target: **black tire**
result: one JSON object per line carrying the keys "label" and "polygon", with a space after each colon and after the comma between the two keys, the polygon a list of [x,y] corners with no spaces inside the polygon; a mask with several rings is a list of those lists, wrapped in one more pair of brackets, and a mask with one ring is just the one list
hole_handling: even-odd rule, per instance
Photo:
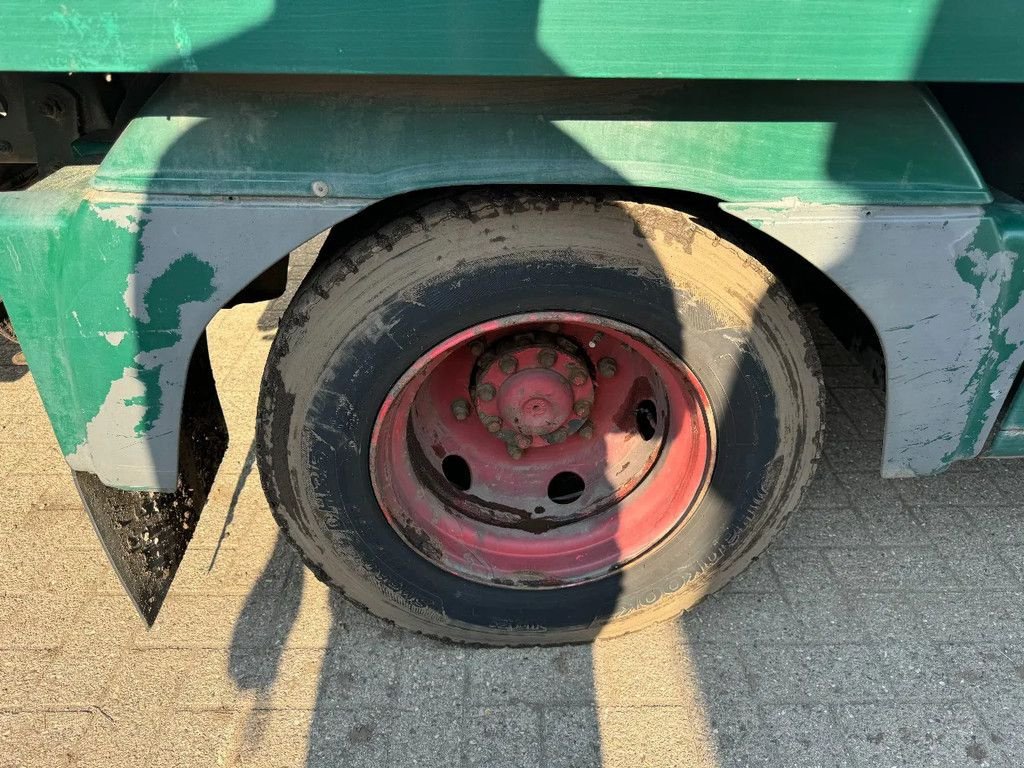
{"label": "black tire", "polygon": [[[789,294],[759,262],[681,212],[657,206],[584,195],[468,192],[426,205],[357,240],[335,244],[308,276],[282,320],[262,381],[257,456],[264,488],[276,518],[317,576],[378,616],[423,633],[460,641],[503,645],[577,642],[630,631],[683,612],[745,568],[781,529],[811,478],[819,449],[822,420],[820,369],[810,336]],[[382,401],[400,376],[427,350],[458,331],[494,317],[538,310],[570,310],[605,316],[643,329],[682,357],[707,389],[715,414],[719,451],[708,491],[685,523],[641,559],[602,579],[561,589],[522,590],[472,582],[446,572],[409,548],[388,524],[374,496],[368,466],[369,438]]]}

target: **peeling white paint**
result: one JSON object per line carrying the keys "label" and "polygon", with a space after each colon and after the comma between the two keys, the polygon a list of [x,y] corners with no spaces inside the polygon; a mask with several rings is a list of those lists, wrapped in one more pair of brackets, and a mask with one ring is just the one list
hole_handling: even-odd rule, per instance
{"label": "peeling white paint", "polygon": [[140,231],[142,222],[146,220],[146,216],[139,205],[99,205],[93,202],[90,206],[91,212],[101,220],[112,223],[130,233],[136,234]]}

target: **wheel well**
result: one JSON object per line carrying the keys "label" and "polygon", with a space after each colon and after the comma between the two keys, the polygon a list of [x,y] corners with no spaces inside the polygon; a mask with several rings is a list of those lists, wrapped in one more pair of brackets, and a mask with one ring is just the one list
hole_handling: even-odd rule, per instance
{"label": "wheel well", "polygon": [[[585,185],[586,191],[637,202],[646,202],[688,213],[702,225],[756,257],[780,280],[804,312],[814,311],[845,347],[861,361],[877,384],[885,387],[885,364],[882,346],[874,326],[860,307],[826,275],[802,256],[750,224],[725,213],[719,207],[720,200],[705,195],[661,188]],[[386,222],[438,198],[480,187],[475,185],[422,189],[383,199],[333,227],[318,256],[317,265],[348,243],[373,232]],[[580,190],[580,185],[487,185],[487,189],[500,193],[527,188],[548,192]]]}

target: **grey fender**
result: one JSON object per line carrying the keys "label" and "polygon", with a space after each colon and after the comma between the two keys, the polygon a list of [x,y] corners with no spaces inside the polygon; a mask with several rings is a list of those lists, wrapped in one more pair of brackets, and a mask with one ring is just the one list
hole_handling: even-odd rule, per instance
{"label": "grey fender", "polygon": [[885,477],[903,477],[937,473],[955,461],[976,456],[983,447],[1024,358],[1024,305],[1020,302],[1022,274],[1018,238],[1001,230],[1008,218],[1020,222],[1019,206],[998,204],[987,207],[908,207],[816,205],[794,202],[722,205],[723,210],[756,226],[818,267],[857,303],[874,326],[883,348],[886,370],[886,412],[882,472]]}

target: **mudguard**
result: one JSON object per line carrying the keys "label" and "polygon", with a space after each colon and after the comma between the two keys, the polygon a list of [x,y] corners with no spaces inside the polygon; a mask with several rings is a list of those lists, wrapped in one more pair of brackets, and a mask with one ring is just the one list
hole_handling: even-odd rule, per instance
{"label": "mudguard", "polygon": [[126,592],[147,624],[154,622],[194,532],[227,446],[227,430],[215,386],[205,336],[200,338],[192,357],[183,409],[177,486],[173,492],[127,491],[105,486],[95,474],[79,471],[73,472],[74,481],[107,555]]}

